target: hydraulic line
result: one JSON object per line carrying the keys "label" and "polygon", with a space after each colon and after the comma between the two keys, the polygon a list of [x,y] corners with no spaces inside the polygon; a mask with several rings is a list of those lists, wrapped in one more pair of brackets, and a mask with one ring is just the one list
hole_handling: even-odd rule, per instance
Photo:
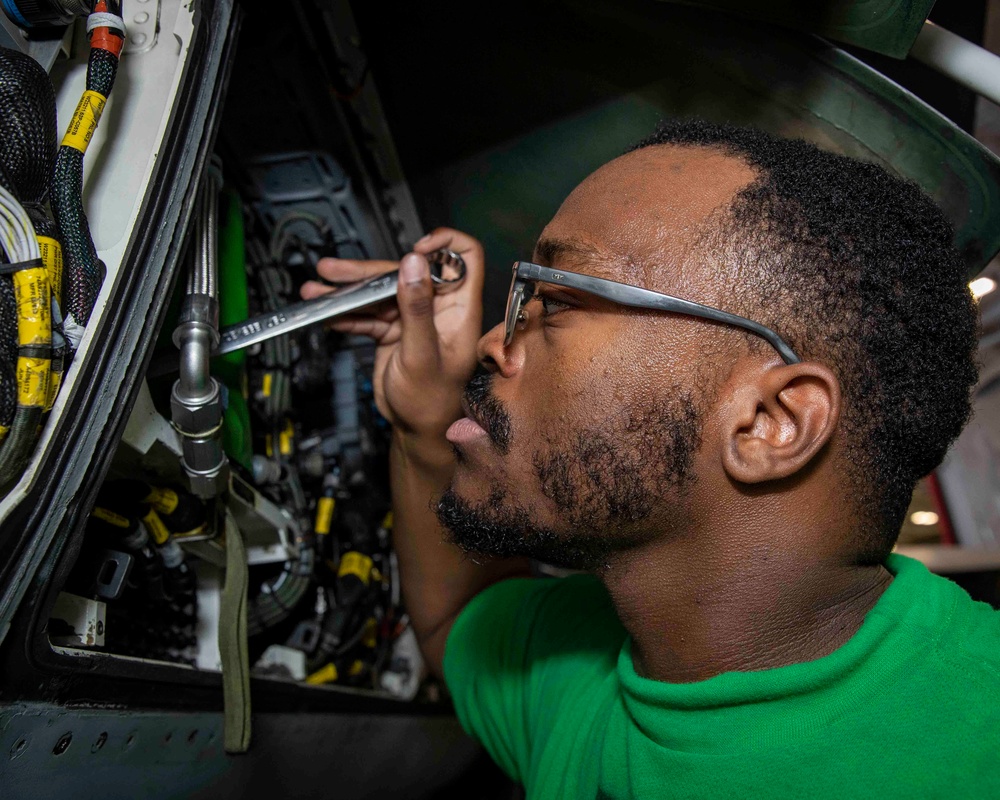
{"label": "hydraulic line", "polygon": [[228,485],[228,462],[221,443],[224,397],[222,386],[210,373],[210,356],[218,341],[217,254],[218,194],[222,184],[221,166],[214,162],[206,172],[199,192],[195,223],[195,253],[180,318],[172,339],[180,351],[179,376],[171,389],[171,421],[183,440],[182,466],[188,477],[192,493],[201,498],[208,499],[218,496]]}
{"label": "hydraulic line", "polygon": [[124,43],[125,27],[120,15],[120,3],[115,0],[98,0],[87,22],[90,44],[86,88],[70,121],[58,152],[53,176],[51,206],[63,241],[65,265],[62,295],[64,302],[64,328],[70,351],[78,349],[84,328],[89,320],[106,272],[105,266],[97,254],[83,204],[83,159],[115,81],[120,53]]}

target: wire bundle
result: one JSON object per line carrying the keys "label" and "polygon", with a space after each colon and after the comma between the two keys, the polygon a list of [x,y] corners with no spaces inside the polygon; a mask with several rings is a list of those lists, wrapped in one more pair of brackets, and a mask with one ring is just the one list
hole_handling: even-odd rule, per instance
{"label": "wire bundle", "polygon": [[8,488],[20,474],[30,454],[47,399],[51,356],[51,300],[48,277],[42,261],[40,248],[27,212],[5,188],[0,189],[0,243],[9,262],[0,271],[13,276],[16,312],[18,349],[16,374],[17,404],[9,432],[1,431],[6,435],[0,450],[0,488]]}
{"label": "wire bundle", "polygon": [[74,351],[78,348],[103,281],[106,270],[96,251],[83,204],[83,159],[115,81],[120,54],[124,43],[125,27],[120,17],[120,3],[115,0],[98,0],[87,24],[91,47],[88,63],[86,89],[68,126],[57,155],[52,184],[52,210],[62,236],[65,256],[65,286],[62,292],[65,315],[64,327],[70,348]]}
{"label": "wire bundle", "polygon": [[55,153],[56,115],[54,92],[45,70],[30,57],[15,50],[0,49],[0,171],[0,240],[8,264],[0,266],[0,438],[5,438],[0,453],[0,490],[6,490],[20,474],[29,457],[43,412],[51,407],[62,365],[61,338],[56,330],[57,358],[53,372],[53,315],[58,319],[50,288],[61,267],[61,251],[55,227],[44,210]]}

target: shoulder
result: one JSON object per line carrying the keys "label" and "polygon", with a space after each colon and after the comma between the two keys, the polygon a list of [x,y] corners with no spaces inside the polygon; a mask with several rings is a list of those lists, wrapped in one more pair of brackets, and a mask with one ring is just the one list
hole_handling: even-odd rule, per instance
{"label": "shoulder", "polygon": [[[909,581],[910,602],[921,611],[911,617],[919,623],[918,633],[934,643],[932,659],[937,662],[938,670],[954,679],[952,686],[965,692],[977,686],[982,701],[987,697],[1000,702],[1000,611],[985,603],[973,600],[965,590],[949,579],[932,573],[923,564],[895,555],[889,563],[890,570]],[[968,691],[970,699],[975,692]]]}

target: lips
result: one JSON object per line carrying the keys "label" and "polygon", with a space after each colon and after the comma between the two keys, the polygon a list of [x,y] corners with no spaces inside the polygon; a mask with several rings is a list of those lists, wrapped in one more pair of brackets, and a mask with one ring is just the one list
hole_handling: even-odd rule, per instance
{"label": "lips", "polygon": [[463,397],[462,406],[465,416],[453,423],[446,432],[446,439],[454,445],[460,445],[468,443],[476,439],[487,435],[486,429],[477,419],[473,410]]}
{"label": "lips", "polygon": [[492,375],[485,371],[475,374],[467,384],[462,400],[463,411],[466,415],[464,419],[467,424],[464,429],[468,438],[483,433],[499,453],[506,454],[510,448],[511,436],[511,421],[509,413],[491,392]]}

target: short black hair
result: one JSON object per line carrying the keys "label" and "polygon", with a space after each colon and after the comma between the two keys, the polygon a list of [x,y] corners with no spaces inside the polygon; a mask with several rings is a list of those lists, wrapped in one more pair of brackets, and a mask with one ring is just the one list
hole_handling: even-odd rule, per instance
{"label": "short black hair", "polygon": [[631,149],[660,145],[700,146],[718,149],[749,164],[758,174],[720,215],[705,243],[736,275],[732,309],[777,330],[801,357],[826,362],[840,379],[845,408],[842,425],[847,452],[847,481],[867,532],[858,543],[859,561],[880,562],[895,543],[916,482],[938,465],[970,416],[970,392],[977,379],[977,311],[967,284],[966,266],[953,244],[953,229],[938,206],[913,182],[894,175],[880,165],[824,151],[802,139],[782,139],[757,129],[709,123],[698,119],[662,122],[656,132]]}

